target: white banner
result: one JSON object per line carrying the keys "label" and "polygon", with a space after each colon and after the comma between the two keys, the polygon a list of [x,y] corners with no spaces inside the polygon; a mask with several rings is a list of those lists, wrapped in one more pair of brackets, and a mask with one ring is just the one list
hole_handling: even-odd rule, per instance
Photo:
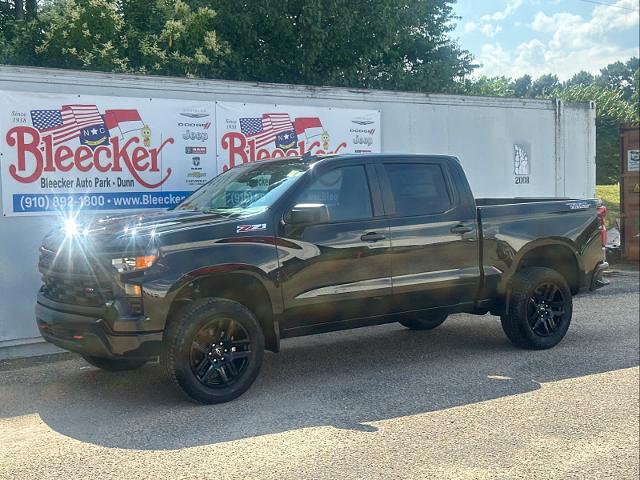
{"label": "white banner", "polygon": [[219,173],[240,164],[293,155],[300,155],[308,151],[313,154],[336,153],[365,153],[381,151],[380,121],[380,110],[363,110],[306,106],[216,102],[217,165]]}
{"label": "white banner", "polygon": [[215,176],[214,103],[179,100],[10,92],[0,92],[0,174],[4,215],[39,214],[67,211],[88,211],[159,208],[175,205],[192,191]]}

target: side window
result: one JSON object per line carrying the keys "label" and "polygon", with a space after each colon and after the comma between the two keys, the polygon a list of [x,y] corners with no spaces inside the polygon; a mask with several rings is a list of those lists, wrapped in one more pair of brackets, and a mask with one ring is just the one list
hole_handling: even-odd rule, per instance
{"label": "side window", "polygon": [[389,163],[384,166],[391,188],[395,203],[396,214],[402,216],[425,215],[441,213],[451,208],[452,204],[444,175],[441,167],[436,164],[414,163]]}
{"label": "side window", "polygon": [[330,221],[334,222],[369,218],[373,217],[370,191],[364,166],[349,166],[335,169],[321,175],[301,192],[293,204],[312,203],[326,204],[329,212]]}

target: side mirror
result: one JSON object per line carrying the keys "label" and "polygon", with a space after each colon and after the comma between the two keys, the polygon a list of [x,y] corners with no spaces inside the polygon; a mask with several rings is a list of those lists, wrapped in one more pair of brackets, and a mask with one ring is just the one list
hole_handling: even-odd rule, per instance
{"label": "side mirror", "polygon": [[285,223],[293,225],[318,224],[328,222],[330,218],[327,206],[323,204],[298,204],[293,207],[291,211],[286,214],[284,219]]}

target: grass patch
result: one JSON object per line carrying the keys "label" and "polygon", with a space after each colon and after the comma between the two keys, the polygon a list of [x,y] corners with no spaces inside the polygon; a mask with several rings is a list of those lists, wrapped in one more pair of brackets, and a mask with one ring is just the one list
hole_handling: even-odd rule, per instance
{"label": "grass patch", "polygon": [[607,209],[607,226],[613,226],[615,219],[620,218],[620,188],[618,183],[613,185],[596,185],[596,197],[602,199]]}

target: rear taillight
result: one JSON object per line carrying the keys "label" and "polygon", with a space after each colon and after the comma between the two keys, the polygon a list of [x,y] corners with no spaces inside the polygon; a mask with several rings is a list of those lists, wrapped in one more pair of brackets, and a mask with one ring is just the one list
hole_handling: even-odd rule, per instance
{"label": "rear taillight", "polygon": [[601,227],[602,236],[601,237],[602,247],[605,247],[607,242],[607,238],[606,221],[605,223],[606,217],[607,209],[604,205],[598,207],[598,217],[600,221]]}

